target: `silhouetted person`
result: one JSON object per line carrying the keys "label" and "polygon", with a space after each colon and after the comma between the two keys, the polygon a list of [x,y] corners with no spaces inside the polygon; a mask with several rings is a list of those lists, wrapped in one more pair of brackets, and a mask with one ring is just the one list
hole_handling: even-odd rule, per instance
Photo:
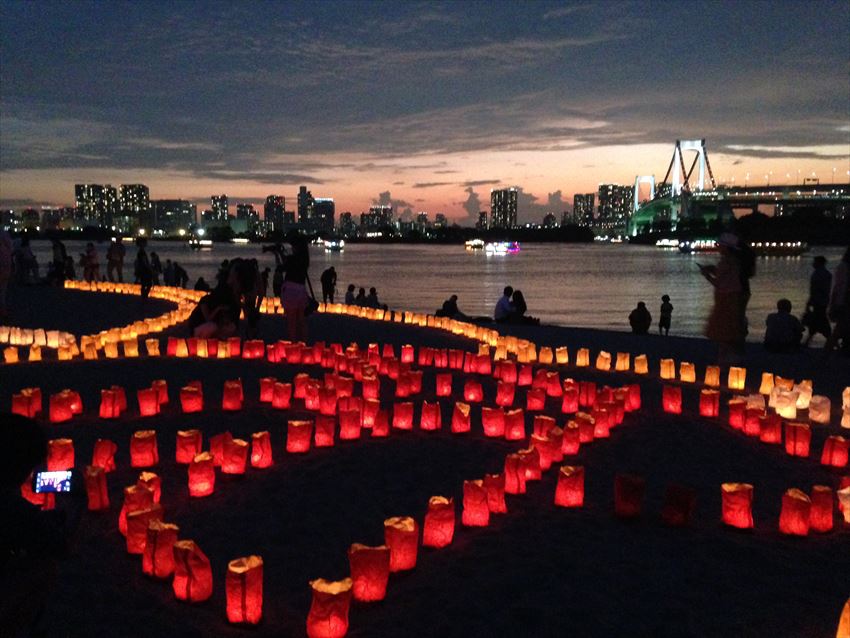
{"label": "silhouetted person", "polygon": [[826,351],[832,351],[840,340],[842,344],[841,349],[845,354],[850,353],[850,247],[848,247],[834,272],[828,310],[828,318],[836,322],[832,333],[825,346]]}
{"label": "silhouetted person", "polygon": [[462,314],[459,310],[457,302],[459,296],[455,295],[451,295],[448,299],[443,302],[442,306],[435,314],[436,316],[443,317],[455,318]]}
{"label": "silhouetted person", "polygon": [[780,299],[777,303],[777,312],[769,314],[766,320],[766,330],[764,340],[764,348],[771,352],[789,352],[798,349],[803,333],[803,327],[799,320],[791,314],[792,304],[788,299]]}
{"label": "silhouetted person", "polygon": [[200,300],[191,314],[187,322],[191,335],[198,338],[207,338],[225,339],[237,334],[239,319],[242,310],[240,282],[237,270],[237,260],[234,261],[226,278],[215,289]]}
{"label": "silhouetted person", "polygon": [[509,317],[509,323],[526,324],[539,324],[539,319],[526,315],[527,307],[523,294],[520,290],[515,290],[512,295],[511,300],[512,311]]}
{"label": "silhouetted person", "polygon": [[136,281],[141,285],[141,294],[142,298],[147,298],[153,283],[153,274],[150,261],[146,251],[147,240],[143,238],[139,238],[136,243],[138,248],[134,266],[135,275]]}
{"label": "silhouetted person", "polygon": [[659,330],[659,334],[664,334],[664,336],[668,336],[670,328],[673,306],[670,302],[670,297],[666,294],[662,296],[662,303],[660,309]]}
{"label": "silhouetted person", "polygon": [[504,323],[508,322],[514,310],[513,306],[511,302],[511,297],[514,292],[512,286],[506,286],[503,291],[503,296],[498,301],[494,310],[494,320],[499,323]]}
{"label": "silhouetted person", "polygon": [[261,272],[262,290],[262,297],[268,297],[268,292],[270,280],[271,270],[268,266]]}
{"label": "silhouetted person", "polygon": [[328,303],[328,302],[333,303],[335,290],[337,279],[337,275],[334,267],[332,266],[322,272],[320,278],[323,298],[323,302]]}
{"label": "silhouetted person", "polygon": [[718,345],[718,362],[723,365],[737,362],[744,353],[747,324],[745,312],[749,297],[749,278],[754,271],[754,266],[749,264],[749,256],[742,257],[738,250],[738,237],[730,233],[723,233],[718,240],[720,259],[717,265],[698,265],[701,273],[714,287],[714,304],[706,326],[706,336]]}
{"label": "silhouetted person", "polygon": [[371,287],[368,295],[366,298],[366,306],[372,308],[376,308],[376,309],[381,307],[380,303],[378,299],[377,292],[375,287]]}
{"label": "silhouetted person", "polygon": [[827,309],[829,304],[832,280],[832,276],[826,267],[826,258],[822,256],[816,256],[813,261],[813,271],[810,278],[809,295],[802,323],[808,328],[808,335],[804,344],[808,346],[815,334],[823,334],[828,340],[832,332],[831,325],[828,318]]}
{"label": "silhouetted person", "polygon": [[65,263],[68,256],[67,251],[63,243],[57,239],[52,239],[52,282],[61,287],[65,279]]}
{"label": "silhouetted person", "polygon": [[83,269],[83,277],[86,282],[99,281],[99,261],[97,251],[93,243],[88,241],[85,252],[81,256],[81,265]]}
{"label": "silhouetted person", "polygon": [[354,300],[354,305],[365,307],[367,303],[366,291],[364,287],[360,287],[357,295]]}
{"label": "silhouetted person", "polygon": [[309,299],[306,286],[309,266],[309,249],[306,239],[297,230],[290,230],[285,237],[292,248],[292,252],[283,258],[282,265],[285,272],[281,295],[281,301],[286,319],[289,340],[307,342],[307,327],[305,310]]}
{"label": "silhouetted person", "polygon": [[351,305],[355,304],[355,286],[350,283],[345,294],[344,303],[347,305]]}
{"label": "silhouetted person", "polygon": [[186,271],[176,260],[173,264],[173,285],[183,288],[185,288],[188,283],[189,279],[188,273]]}
{"label": "silhouetted person", "polygon": [[640,300],[635,309],[633,309],[629,315],[629,321],[633,334],[646,335],[648,332],[652,322],[651,314],[649,312],[644,302]]}
{"label": "silhouetted person", "polygon": [[272,292],[275,297],[279,297],[281,293],[281,289],[283,284],[283,279],[284,273],[282,264],[277,264],[272,278]]}
{"label": "silhouetted person", "polygon": [[170,259],[167,259],[165,266],[163,270],[163,284],[166,286],[175,286],[175,278],[174,265]]}
{"label": "silhouetted person", "polygon": [[208,284],[201,275],[196,282],[194,286],[194,290],[198,291],[202,291],[209,292],[210,288],[209,284]]}
{"label": "silhouetted person", "polygon": [[116,281],[123,282],[123,264],[126,252],[122,242],[114,237],[107,251],[107,277],[110,282]]}
{"label": "silhouetted person", "polygon": [[153,285],[160,285],[160,276],[163,272],[163,267],[160,260],[159,256],[156,252],[152,251],[150,255],[150,264],[152,275],[153,281]]}

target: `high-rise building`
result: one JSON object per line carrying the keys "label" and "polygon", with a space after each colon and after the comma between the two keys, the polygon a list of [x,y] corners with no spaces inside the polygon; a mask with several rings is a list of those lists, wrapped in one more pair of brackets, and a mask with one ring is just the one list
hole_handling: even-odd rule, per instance
{"label": "high-rise building", "polygon": [[371,206],[368,213],[361,213],[361,227],[368,229],[375,229],[380,227],[393,225],[393,207],[390,205],[375,205]]}
{"label": "high-rise building", "polygon": [[434,227],[438,229],[442,229],[447,227],[448,223],[445,214],[441,213],[436,213],[435,218]]}
{"label": "high-rise building", "polygon": [[592,225],[595,214],[595,193],[589,193],[587,194],[574,194],[572,222],[579,225]]}
{"label": "high-rise building", "polygon": [[348,237],[353,236],[356,232],[356,225],[354,222],[352,212],[346,211],[339,216],[339,231],[343,236]]}
{"label": "high-rise building", "polygon": [[553,228],[558,225],[556,216],[553,212],[549,212],[543,216],[542,226],[545,228]]}
{"label": "high-rise building", "polygon": [[335,221],[335,203],[333,198],[314,198],[312,209],[309,219],[308,226],[311,230],[333,232]]}
{"label": "high-rise building", "polygon": [[491,213],[490,228],[514,228],[517,224],[517,207],[518,193],[517,188],[512,187],[505,189],[497,189],[491,191]]}
{"label": "high-rise building", "polygon": [[186,200],[176,199],[152,200],[153,214],[152,231],[155,236],[159,234],[169,236],[185,234],[189,231],[191,225],[196,224],[197,205]]}
{"label": "high-rise building", "polygon": [[424,211],[420,211],[416,217],[416,227],[419,232],[425,232],[429,226],[428,213]]}
{"label": "high-rise building", "polygon": [[247,231],[251,233],[255,232],[259,224],[260,219],[259,214],[250,203],[238,203],[236,210],[236,220],[245,220]]}
{"label": "high-rise building", "polygon": [[114,218],[120,214],[120,203],[117,190],[110,185],[90,184],[75,184],[75,201],[81,220],[104,227],[109,227],[113,224]]}
{"label": "high-rise building", "polygon": [[138,218],[150,209],[150,204],[149,191],[148,186],[141,184],[120,185],[119,205],[122,216]]}
{"label": "high-rise building", "polygon": [[477,221],[474,227],[478,230],[485,230],[488,228],[487,221],[487,211],[479,211]]}
{"label": "high-rise building", "polygon": [[599,230],[625,232],[633,202],[633,189],[632,185],[600,184],[598,190],[598,199],[597,216],[593,225]]}
{"label": "high-rise building", "polygon": [[298,222],[302,224],[307,224],[311,218],[314,199],[311,192],[307,190],[306,186],[301,185],[299,189],[297,204]]}
{"label": "high-rise building", "polygon": [[211,201],[212,219],[209,221],[227,221],[229,217],[229,204],[227,194],[223,194],[219,196],[212,196]]}
{"label": "high-rise building", "polygon": [[285,197],[276,195],[269,195],[266,199],[264,206],[264,217],[265,221],[270,222],[274,231],[282,231],[284,227]]}

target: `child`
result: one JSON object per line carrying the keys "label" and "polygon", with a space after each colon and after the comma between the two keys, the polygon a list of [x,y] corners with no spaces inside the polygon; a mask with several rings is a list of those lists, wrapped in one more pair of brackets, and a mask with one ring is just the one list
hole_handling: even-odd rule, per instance
{"label": "child", "polygon": [[673,307],[670,301],[670,297],[666,294],[662,296],[662,304],[660,309],[659,332],[660,335],[663,331],[664,336],[668,336],[669,332]]}

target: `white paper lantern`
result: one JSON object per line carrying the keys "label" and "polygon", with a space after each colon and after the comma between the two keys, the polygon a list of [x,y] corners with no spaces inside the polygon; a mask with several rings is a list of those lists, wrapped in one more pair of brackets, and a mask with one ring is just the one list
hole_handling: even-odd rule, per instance
{"label": "white paper lantern", "polygon": [[828,424],[830,421],[830,414],[831,406],[829,397],[818,395],[813,395],[810,401],[808,408],[810,421],[815,423]]}

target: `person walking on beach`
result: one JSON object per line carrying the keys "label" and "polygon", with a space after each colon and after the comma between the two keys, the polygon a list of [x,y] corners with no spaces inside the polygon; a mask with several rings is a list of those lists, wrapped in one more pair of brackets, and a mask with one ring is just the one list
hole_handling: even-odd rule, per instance
{"label": "person walking on beach", "polygon": [[828,312],[828,317],[836,323],[830,336],[824,348],[828,351],[832,351],[841,340],[841,351],[846,354],[850,354],[850,247],[848,247],[834,272]]}
{"label": "person walking on beach", "polygon": [[659,331],[660,335],[668,336],[670,327],[673,308],[673,306],[670,302],[670,297],[666,294],[662,296],[662,303],[660,308]]}
{"label": "person walking on beach", "polygon": [[113,238],[107,252],[107,277],[110,282],[116,281],[123,284],[123,264],[126,250],[122,243],[117,238]]}
{"label": "person walking on beach", "polygon": [[744,352],[744,345],[747,332],[745,312],[750,290],[744,288],[745,275],[742,270],[741,263],[735,253],[738,246],[738,238],[732,233],[723,233],[718,240],[720,259],[717,265],[698,265],[701,273],[714,288],[714,303],[706,327],[706,336],[718,345],[718,360],[721,365],[728,365],[737,362]]}
{"label": "person walking on beach", "polygon": [[512,286],[506,286],[503,291],[503,296],[498,301],[494,310],[494,320],[498,323],[504,323],[508,322],[514,310],[513,304],[511,302],[511,297],[514,291]]}
{"label": "person walking on beach", "polygon": [[283,258],[282,265],[285,272],[281,295],[281,303],[283,307],[287,323],[288,336],[291,341],[302,341],[306,343],[307,337],[307,325],[305,312],[308,300],[306,285],[309,266],[309,249],[305,238],[297,230],[290,230],[286,237],[292,248],[292,253]]}
{"label": "person walking on beach", "polygon": [[647,335],[652,321],[651,315],[646,307],[645,302],[639,301],[635,309],[632,310],[628,318],[633,333],[639,335]]}
{"label": "person walking on beach", "polygon": [[143,299],[148,297],[153,283],[153,274],[150,261],[146,251],[147,240],[143,238],[137,238],[137,253],[134,265],[135,278],[141,287],[141,295]]}
{"label": "person walking on beach", "polygon": [[832,331],[827,312],[827,308],[829,304],[832,280],[832,276],[826,267],[826,258],[822,256],[816,256],[813,261],[813,270],[810,280],[809,293],[803,323],[808,328],[808,335],[803,345],[808,346],[815,334],[823,334],[828,341]]}
{"label": "person walking on beach", "polygon": [[332,266],[322,272],[320,279],[322,288],[323,302],[326,303],[333,303],[337,279],[337,275],[334,267]]}

